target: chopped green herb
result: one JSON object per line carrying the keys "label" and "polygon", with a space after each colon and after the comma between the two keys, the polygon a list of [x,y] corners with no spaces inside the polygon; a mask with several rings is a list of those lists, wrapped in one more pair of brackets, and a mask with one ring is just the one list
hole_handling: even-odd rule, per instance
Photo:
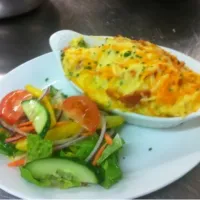
{"label": "chopped green herb", "polygon": [[64,57],[64,51],[61,51],[61,61],[63,61]]}
{"label": "chopped green herb", "polygon": [[93,68],[91,66],[87,66],[83,68],[86,69],[91,70]]}
{"label": "chopped green herb", "polygon": [[142,58],[142,56],[138,55],[135,56],[138,58]]}
{"label": "chopped green herb", "polygon": [[73,76],[73,72],[69,72],[68,74],[69,76]]}
{"label": "chopped green herb", "polygon": [[87,45],[83,39],[82,39],[78,42],[78,46],[81,47],[86,48],[87,46]]}
{"label": "chopped green herb", "polygon": [[107,66],[110,66],[110,64],[107,64]]}
{"label": "chopped green herb", "polygon": [[45,82],[48,82],[49,80],[48,76],[45,80]]}
{"label": "chopped green herb", "polygon": [[108,51],[107,55],[108,53],[108,56],[111,52],[112,51]]}
{"label": "chopped green herb", "polygon": [[76,77],[79,77],[80,74],[76,74]]}
{"label": "chopped green herb", "polygon": [[116,54],[120,53],[118,52],[120,51],[116,51]]}
{"label": "chopped green herb", "polygon": [[108,108],[112,107],[110,106],[112,105],[110,101],[109,101],[107,105],[105,106]]}
{"label": "chopped green herb", "polygon": [[91,62],[88,62],[88,65],[91,65]]}
{"label": "chopped green herb", "polygon": [[124,53],[124,57],[127,57],[131,55],[131,51],[128,51]]}
{"label": "chopped green herb", "polygon": [[119,82],[120,86],[124,84],[123,80],[120,80],[120,84]]}
{"label": "chopped green herb", "polygon": [[142,70],[143,73],[145,71],[145,67],[143,65]]}
{"label": "chopped green herb", "polygon": [[172,88],[168,88],[168,89],[171,93],[173,90]]}

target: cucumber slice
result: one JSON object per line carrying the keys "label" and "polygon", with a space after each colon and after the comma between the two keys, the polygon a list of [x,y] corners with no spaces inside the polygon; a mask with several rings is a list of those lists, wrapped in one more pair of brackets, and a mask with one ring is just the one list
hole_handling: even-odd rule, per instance
{"label": "cucumber slice", "polygon": [[44,106],[37,100],[33,99],[29,100],[27,100],[22,102],[22,107],[26,115],[31,122],[32,122],[35,129],[38,134],[42,137],[44,137],[49,129],[50,127],[50,116],[48,112]]}
{"label": "cucumber slice", "polygon": [[47,159],[42,159],[31,162],[26,165],[25,168],[30,171],[33,177],[38,180],[43,180],[47,177],[52,176],[58,176],[58,171],[64,172],[62,173],[64,174],[68,174],[74,177],[79,181],[82,183],[88,183],[97,184],[98,182],[97,178],[94,172],[84,165],[77,163],[73,161],[61,158],[45,158]]}

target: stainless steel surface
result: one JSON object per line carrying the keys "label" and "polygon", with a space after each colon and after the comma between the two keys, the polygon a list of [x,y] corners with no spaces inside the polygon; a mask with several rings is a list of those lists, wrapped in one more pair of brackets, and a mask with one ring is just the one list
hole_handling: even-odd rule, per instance
{"label": "stainless steel surface", "polygon": [[3,18],[10,17],[22,14],[30,11],[34,9],[40,5],[43,1],[44,0],[0,0],[0,18]]}
{"label": "stainless steel surface", "polygon": [[[87,34],[98,35],[116,35],[120,34],[125,36],[149,40],[160,45],[172,48],[182,52],[200,61],[200,0],[50,0],[45,2],[37,9],[33,12],[31,12],[26,15],[0,21],[0,76],[11,70],[23,62],[50,51],[48,40],[49,36],[54,32],[63,29],[70,29]],[[154,193],[143,198],[184,199],[200,199],[200,164],[193,170],[176,182]],[[13,199],[14,197],[0,190],[0,199]],[[12,0],[19,2],[20,0]]]}

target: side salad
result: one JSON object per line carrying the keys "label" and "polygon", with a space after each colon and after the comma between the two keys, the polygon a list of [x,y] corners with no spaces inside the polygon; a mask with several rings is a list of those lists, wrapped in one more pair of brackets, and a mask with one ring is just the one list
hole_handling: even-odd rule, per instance
{"label": "side salad", "polygon": [[122,172],[119,165],[118,153],[125,143],[116,130],[125,122],[121,116],[114,116],[99,109],[95,103],[86,96],[74,96],[68,97],[59,90],[52,86],[42,90],[31,85],[26,85],[24,89],[12,91],[3,98],[0,103],[0,153],[8,156],[12,159],[8,164],[9,167],[19,167],[23,178],[32,183],[42,187],[56,187],[64,189],[74,187],[85,186],[89,184],[99,184],[108,189],[122,178]]}

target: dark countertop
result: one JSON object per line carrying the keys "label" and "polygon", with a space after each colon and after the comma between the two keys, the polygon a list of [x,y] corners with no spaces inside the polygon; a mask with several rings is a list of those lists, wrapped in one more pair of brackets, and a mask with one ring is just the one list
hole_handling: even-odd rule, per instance
{"label": "dark countertop", "polygon": [[[200,0],[100,0],[51,0],[45,2],[36,10],[25,15],[9,19],[0,20],[0,74],[2,75],[16,67],[20,64],[30,59],[50,51],[48,40],[49,36],[56,31],[63,29],[71,29],[85,34],[102,35],[116,35],[120,34],[129,37],[146,39],[158,44],[178,50],[200,61]],[[200,165],[185,176],[169,186],[161,190],[147,196],[144,198],[188,198],[192,199],[196,198],[200,198]],[[0,199],[9,199],[14,197],[0,190]]]}

